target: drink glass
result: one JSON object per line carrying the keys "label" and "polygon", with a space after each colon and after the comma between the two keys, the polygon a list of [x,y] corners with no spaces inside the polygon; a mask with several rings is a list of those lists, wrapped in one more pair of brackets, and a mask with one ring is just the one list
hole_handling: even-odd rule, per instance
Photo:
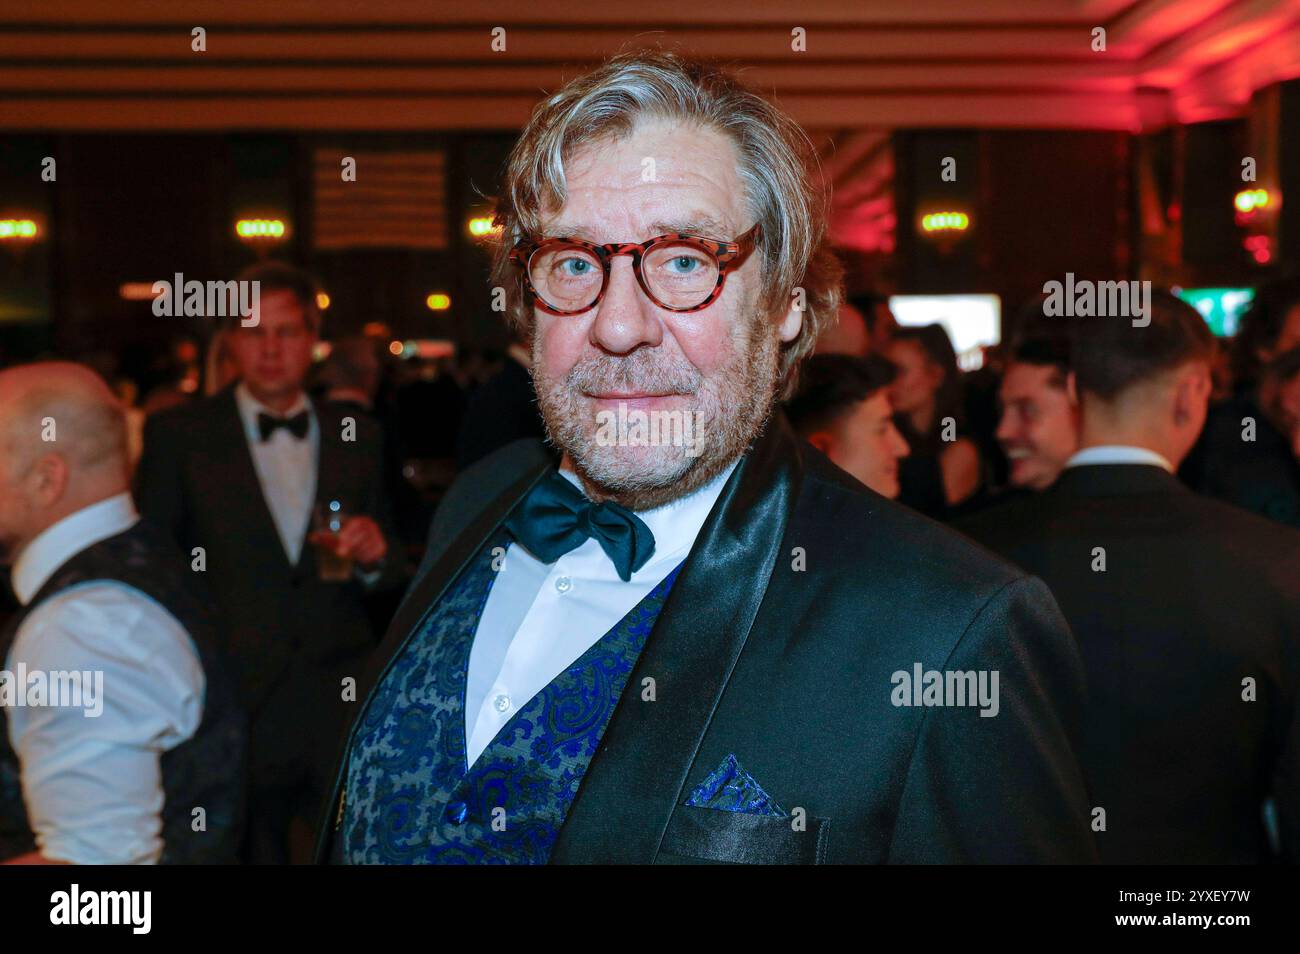
{"label": "drink glass", "polygon": [[312,529],[309,540],[317,549],[316,558],[319,579],[324,582],[346,582],[353,576],[354,558],[338,555],[338,536],[349,515],[338,500],[331,500],[317,505],[313,508]]}

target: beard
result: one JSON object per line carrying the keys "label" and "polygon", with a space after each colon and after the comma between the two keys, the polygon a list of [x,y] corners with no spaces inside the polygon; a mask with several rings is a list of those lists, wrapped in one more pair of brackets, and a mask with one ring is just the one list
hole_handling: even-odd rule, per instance
{"label": "beard", "polygon": [[[532,375],[549,441],[565,453],[592,500],[611,500],[633,510],[649,510],[688,495],[724,471],[762,431],[774,403],[779,365],[779,345],[767,328],[752,320],[735,342],[733,359],[710,376],[703,375],[677,350],[640,348],[623,357],[603,353],[578,362],[561,378],[548,378],[534,337]],[[690,435],[690,440],[611,441],[602,436],[602,418],[617,412],[619,401],[608,398],[601,409],[592,395],[612,392],[669,395],[650,416],[663,411],[688,425],[672,433]]]}

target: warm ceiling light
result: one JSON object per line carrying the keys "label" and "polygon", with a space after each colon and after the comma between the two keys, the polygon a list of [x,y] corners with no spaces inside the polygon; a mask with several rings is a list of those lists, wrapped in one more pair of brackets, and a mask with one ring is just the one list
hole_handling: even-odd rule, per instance
{"label": "warm ceiling light", "polygon": [[316,302],[318,309],[323,311],[329,308],[331,303],[330,297],[325,292],[319,292],[316,296]]}
{"label": "warm ceiling light", "polygon": [[406,342],[407,353],[421,359],[435,359],[455,356],[456,351],[455,342],[445,339],[414,339]]}
{"label": "warm ceiling light", "polygon": [[240,239],[246,241],[278,241],[283,239],[286,231],[286,227],[284,221],[280,219],[241,219],[236,222],[236,232]]}
{"label": "warm ceiling light", "polygon": [[502,231],[502,227],[498,225],[494,225],[494,215],[488,215],[486,216],[475,216],[470,219],[468,225],[468,230],[471,236],[478,238],[494,234],[498,234]]}
{"label": "warm ceiling light", "polygon": [[1247,214],[1266,207],[1270,204],[1270,195],[1267,189],[1260,188],[1239,191],[1234,198],[1234,206],[1240,213]]}
{"label": "warm ceiling light", "polygon": [[926,214],[921,221],[922,228],[926,233],[961,231],[966,231],[970,223],[969,217],[966,213],[945,211]]}
{"label": "warm ceiling light", "polygon": [[426,304],[429,309],[435,311],[441,311],[449,309],[451,305],[451,300],[449,295],[442,293],[433,293],[428,296],[426,300]]}
{"label": "warm ceiling light", "polygon": [[152,300],[158,297],[154,290],[154,282],[129,282],[122,284],[119,288],[119,295],[121,299],[128,301],[137,301]]}
{"label": "warm ceiling light", "polygon": [[9,241],[31,241],[37,237],[39,230],[36,222],[30,219],[2,219],[0,223],[0,240]]}
{"label": "warm ceiling light", "polygon": [[390,342],[388,351],[395,356],[400,356],[403,354],[404,348],[403,342],[395,339]]}

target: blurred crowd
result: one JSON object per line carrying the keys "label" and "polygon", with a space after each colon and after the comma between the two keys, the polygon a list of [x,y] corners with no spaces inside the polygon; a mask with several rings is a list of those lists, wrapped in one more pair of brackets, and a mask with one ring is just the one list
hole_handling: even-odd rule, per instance
{"label": "blurred crowd", "polygon": [[[1022,306],[1009,339],[986,349],[980,369],[962,373],[950,338],[940,324],[898,327],[883,297],[866,294],[850,299],[801,371],[799,391],[786,408],[798,431],[839,465],[873,489],[941,521],[957,520],[1010,496],[1041,491],[1053,485],[1081,442],[1079,396],[1074,375],[1077,349],[1088,347],[1079,319],[1045,317],[1039,299]],[[1300,527],[1300,278],[1261,284],[1233,339],[1213,338],[1208,356],[1213,388],[1206,424],[1177,473],[1189,487],[1292,527]]]}

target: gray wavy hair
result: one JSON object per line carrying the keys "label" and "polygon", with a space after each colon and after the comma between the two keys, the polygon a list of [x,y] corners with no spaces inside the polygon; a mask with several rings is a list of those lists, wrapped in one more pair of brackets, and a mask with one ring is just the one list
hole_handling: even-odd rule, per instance
{"label": "gray wavy hair", "polygon": [[820,332],[836,316],[842,295],[842,266],[825,243],[829,200],[815,172],[817,152],[801,127],[772,103],[744,87],[734,75],[713,64],[687,59],[671,52],[652,50],[622,53],[572,81],[537,105],[510,154],[494,222],[503,228],[493,257],[492,282],[506,291],[506,317],[521,333],[530,334],[533,316],[519,272],[509,261],[510,248],[522,237],[539,235],[545,210],[561,208],[566,198],[565,162],[579,147],[628,136],[640,120],[669,119],[718,131],[734,143],[749,210],[762,227],[758,247],[762,284],[759,302],[764,314],[774,318],[787,312],[797,288],[803,290],[803,326],[797,338],[782,349],[780,367],[783,397],[794,389],[799,361],[811,352]]}

